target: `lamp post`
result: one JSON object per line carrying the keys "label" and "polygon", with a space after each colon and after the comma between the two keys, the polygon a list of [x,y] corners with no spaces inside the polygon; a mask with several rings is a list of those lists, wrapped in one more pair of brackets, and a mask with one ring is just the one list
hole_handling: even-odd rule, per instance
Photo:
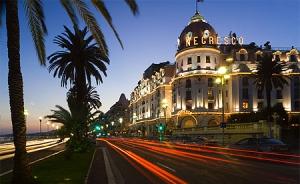
{"label": "lamp post", "polygon": [[123,120],[122,116],[120,119],[119,117],[119,121],[121,125],[123,121]]}
{"label": "lamp post", "polygon": [[41,129],[42,117],[40,115],[39,119],[40,125],[40,137],[41,135]]}
{"label": "lamp post", "polygon": [[[166,128],[167,122],[167,116],[166,111],[168,106],[168,102],[167,99],[163,99],[161,102],[161,107],[163,108],[164,112],[165,126]],[[161,133],[161,131],[165,131],[164,130],[160,130],[160,135]]]}
{"label": "lamp post", "polygon": [[47,132],[49,132],[49,123],[50,125],[49,121],[46,122],[47,126]]}
{"label": "lamp post", "polygon": [[224,135],[225,121],[225,117],[224,106],[225,102],[224,95],[224,84],[226,79],[230,78],[230,76],[225,74],[227,74],[227,68],[225,66],[221,66],[218,70],[217,73],[218,71],[219,76],[216,80],[215,82],[218,84],[221,84],[221,90],[222,106],[222,120],[221,124],[222,132],[222,144],[224,147]]}
{"label": "lamp post", "polygon": [[27,117],[29,114],[28,110],[26,109],[24,109],[24,113],[25,119],[27,122]]}

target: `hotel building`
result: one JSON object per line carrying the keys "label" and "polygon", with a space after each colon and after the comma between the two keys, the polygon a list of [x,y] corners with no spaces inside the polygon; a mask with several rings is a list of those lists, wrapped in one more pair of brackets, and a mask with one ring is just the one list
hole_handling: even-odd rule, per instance
{"label": "hotel building", "polygon": [[[288,85],[285,85],[283,89],[277,88],[273,88],[271,96],[272,106],[280,102],[288,113],[299,113],[300,109],[300,58],[299,51],[292,47],[289,49],[273,49],[267,42],[264,47],[258,47],[253,43],[247,44],[243,44],[243,38],[231,33],[228,37],[221,38],[210,24],[197,12],[196,12],[178,38],[178,49],[175,55],[175,63],[168,62],[157,64],[153,64],[144,72],[143,76],[131,94],[130,101],[130,114],[131,128],[137,130],[143,131],[144,135],[155,135],[157,131],[157,124],[166,124],[168,130],[174,129],[200,127],[206,127],[219,125],[222,121],[222,111],[224,106],[225,121],[231,114],[238,113],[248,113],[252,111],[256,111],[267,106],[265,92],[257,89],[254,83],[257,65],[262,59],[262,55],[267,52],[273,55],[273,60],[278,59],[286,64],[283,74],[288,77]],[[222,66],[226,66],[227,70],[225,75],[221,75],[218,69]],[[215,83],[216,79],[222,77],[223,85]]]}

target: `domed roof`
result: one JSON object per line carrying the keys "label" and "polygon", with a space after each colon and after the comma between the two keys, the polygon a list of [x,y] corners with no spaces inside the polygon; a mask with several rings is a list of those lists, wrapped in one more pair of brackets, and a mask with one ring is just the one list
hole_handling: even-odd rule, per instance
{"label": "domed roof", "polygon": [[205,21],[203,17],[198,13],[200,12],[196,12],[194,16],[191,19],[189,23],[184,29],[180,35],[178,39],[178,52],[185,50],[189,48],[202,47],[216,47],[217,39],[217,34],[213,27]]}

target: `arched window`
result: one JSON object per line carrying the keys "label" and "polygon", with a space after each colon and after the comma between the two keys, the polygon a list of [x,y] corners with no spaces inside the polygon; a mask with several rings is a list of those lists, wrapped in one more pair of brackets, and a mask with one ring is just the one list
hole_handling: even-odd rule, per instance
{"label": "arched window", "polygon": [[247,55],[248,53],[246,49],[240,49],[238,53],[240,58],[240,61],[246,61],[247,59]]}
{"label": "arched window", "polygon": [[289,61],[292,62],[298,62],[297,55],[298,57],[299,53],[295,48],[293,48],[290,50],[291,51],[286,54],[289,56]]}
{"label": "arched window", "polygon": [[281,61],[280,55],[281,57],[282,53],[283,52],[277,51],[273,53],[274,57],[274,61]]}
{"label": "arched window", "polygon": [[261,52],[260,50],[256,52],[256,61],[261,61],[262,59],[262,53],[263,55],[262,50]]}

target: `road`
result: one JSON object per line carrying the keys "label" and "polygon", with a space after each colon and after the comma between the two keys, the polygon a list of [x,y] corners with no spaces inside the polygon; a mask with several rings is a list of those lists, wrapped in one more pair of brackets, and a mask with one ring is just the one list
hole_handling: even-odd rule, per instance
{"label": "road", "polygon": [[[47,158],[51,155],[61,152],[65,148],[65,144],[64,142],[60,143],[57,143],[58,139],[43,139],[45,140],[41,140],[29,141],[27,143],[27,149],[29,162],[32,164],[40,160]],[[2,176],[11,172],[13,167],[13,165],[14,147],[12,143],[8,143],[4,144],[0,144],[0,176]]]}
{"label": "road", "polygon": [[120,181],[115,183],[180,183],[227,184],[237,183],[248,184],[262,183],[267,184],[298,184],[300,175],[300,155],[273,154],[252,152],[223,148],[175,143],[151,141],[139,139],[111,138],[109,139],[98,139],[101,145],[107,149],[113,163],[117,169],[117,174],[113,174],[120,177],[115,180]]}

